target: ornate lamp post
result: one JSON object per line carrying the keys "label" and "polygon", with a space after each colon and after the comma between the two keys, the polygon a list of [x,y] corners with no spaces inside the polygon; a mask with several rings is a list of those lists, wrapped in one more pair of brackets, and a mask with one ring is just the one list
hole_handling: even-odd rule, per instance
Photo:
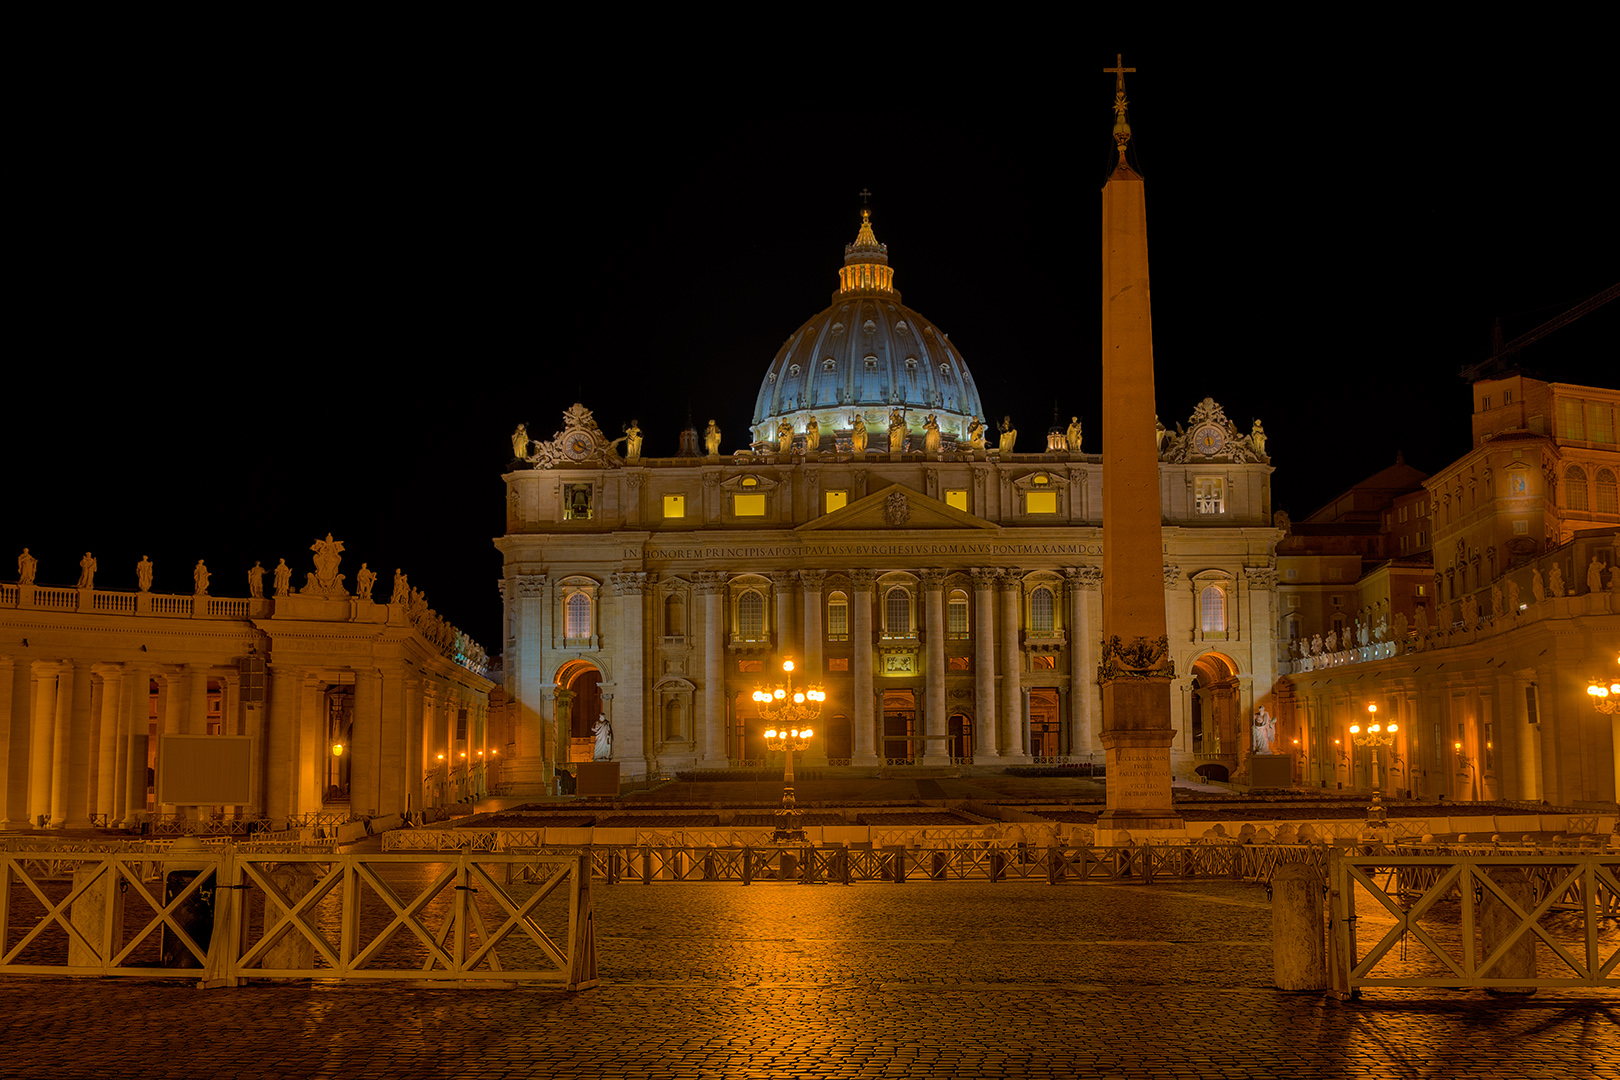
{"label": "ornate lamp post", "polygon": [[813,734],[809,722],[818,718],[826,696],[819,686],[796,690],[792,687],[793,662],[785,657],[782,666],[787,682],[771,689],[757,688],[752,695],[763,718],[771,725],[764,733],[767,751],[784,750],[785,762],[782,807],[776,812],[777,824],[772,838],[777,841],[804,841],[806,836],[800,820],[803,812],[796,808],[793,784],[793,753],[806,749]]}
{"label": "ornate lamp post", "polygon": [[[1606,684],[1594,680],[1588,687],[1586,692],[1592,697],[1593,706],[1602,714],[1613,715],[1620,713],[1620,680],[1615,680]],[[1616,663],[1620,663],[1619,656]]]}
{"label": "ornate lamp post", "polygon": [[1469,790],[1473,801],[1478,801],[1478,792],[1477,788],[1478,776],[1478,771],[1474,764],[1473,758],[1463,752],[1463,745],[1461,741],[1455,741],[1453,747],[1458,759],[1459,775],[1469,780],[1470,784]]}
{"label": "ornate lamp post", "polygon": [[1373,770],[1372,787],[1375,793],[1381,791],[1378,772],[1378,756],[1380,749],[1393,746],[1398,725],[1392,722],[1383,727],[1376,720],[1377,705],[1370,703],[1367,707],[1370,722],[1364,732],[1359,724],[1351,725],[1350,730],[1354,744],[1359,747],[1369,747]]}

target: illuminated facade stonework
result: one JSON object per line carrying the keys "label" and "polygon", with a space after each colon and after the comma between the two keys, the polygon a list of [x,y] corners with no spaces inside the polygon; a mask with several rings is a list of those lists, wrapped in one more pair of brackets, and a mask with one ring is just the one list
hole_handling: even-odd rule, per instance
{"label": "illuminated facade stonework", "polygon": [[[613,755],[628,776],[730,767],[764,757],[751,694],[789,656],[829,693],[809,762],[867,769],[885,763],[976,767],[1040,761],[1101,761],[1097,683],[1102,579],[1102,457],[1068,441],[1080,430],[1053,431],[1037,454],[985,435],[977,390],[963,358],[927,320],[899,304],[886,254],[864,220],[830,307],[794,334],[769,367],[745,445],[721,453],[719,430],[683,432],[679,456],[643,457],[639,429],[610,441],[583,405],[571,406],[554,438],[534,444],[520,430],[507,474],[503,582],[505,687],[517,711],[509,779],[551,785],[558,765],[589,757],[589,728],[603,715],[614,727]],[[1175,668],[1173,765],[1180,776],[1210,765],[1222,776],[1242,769],[1252,713],[1275,679],[1274,540],[1263,432],[1239,430],[1211,400],[1159,438],[1164,584]]]}

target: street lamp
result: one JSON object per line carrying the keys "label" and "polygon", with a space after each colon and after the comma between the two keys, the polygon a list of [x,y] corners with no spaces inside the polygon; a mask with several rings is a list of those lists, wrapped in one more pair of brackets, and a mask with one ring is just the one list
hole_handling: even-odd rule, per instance
{"label": "street lamp", "polygon": [[1377,709],[1376,704],[1368,703],[1369,723],[1365,732],[1360,725],[1354,724],[1349,727],[1355,746],[1369,748],[1374,772],[1372,787],[1375,792],[1381,791],[1378,773],[1378,753],[1381,748],[1393,746],[1398,725],[1392,722],[1385,726],[1379,724],[1376,717]]}
{"label": "street lamp", "polygon": [[796,690],[792,686],[793,661],[784,658],[782,669],[786,677],[785,683],[770,689],[759,687],[751,694],[763,718],[771,725],[764,733],[767,751],[784,750],[785,759],[782,807],[776,813],[777,824],[772,838],[776,841],[805,841],[806,835],[800,820],[803,812],[796,808],[793,784],[793,753],[808,748],[814,730],[807,724],[818,717],[826,696],[819,686]]}
{"label": "street lamp", "polygon": [[1473,797],[1473,801],[1478,801],[1478,794],[1476,788],[1478,776],[1477,771],[1471,756],[1463,753],[1463,744],[1457,740],[1454,744],[1454,751],[1458,758],[1459,775],[1470,781],[1470,793]]}

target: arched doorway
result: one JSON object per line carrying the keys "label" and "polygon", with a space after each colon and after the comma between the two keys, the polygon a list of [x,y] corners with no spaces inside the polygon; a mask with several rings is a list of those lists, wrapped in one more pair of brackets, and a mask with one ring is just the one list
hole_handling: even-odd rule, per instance
{"label": "arched doorway", "polygon": [[594,741],[591,730],[597,720],[604,712],[601,691],[602,672],[588,660],[573,660],[562,666],[556,675],[555,714],[558,741],[557,758],[560,762],[590,761],[593,757]]}
{"label": "arched doorway", "polygon": [[948,725],[950,755],[956,762],[971,762],[973,755],[972,732],[972,722],[969,716],[960,712],[954,712],[949,716]]}
{"label": "arched doorway", "polygon": [[1029,753],[1036,758],[1055,758],[1060,754],[1059,741],[1059,697],[1057,691],[1051,688],[1032,688],[1029,692]]}
{"label": "arched doorway", "polygon": [[910,763],[914,760],[917,708],[915,691],[908,689],[884,691],[882,727],[883,741],[883,757],[889,761]]}
{"label": "arched doorway", "polygon": [[1239,707],[1239,687],[1236,666],[1227,656],[1211,652],[1198,657],[1192,664],[1193,677],[1188,704],[1188,745],[1198,763],[1197,772],[1211,779],[1225,779],[1202,767],[1206,763],[1222,764],[1221,773],[1227,773],[1240,755],[1241,745]]}

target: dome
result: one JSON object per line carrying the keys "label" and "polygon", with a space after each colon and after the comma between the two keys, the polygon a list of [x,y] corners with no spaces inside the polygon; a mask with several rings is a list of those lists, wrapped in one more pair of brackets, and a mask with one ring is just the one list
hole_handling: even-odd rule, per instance
{"label": "dome", "polygon": [[808,420],[814,415],[824,437],[848,435],[858,412],[873,431],[885,430],[892,410],[903,409],[908,430],[921,438],[927,416],[934,413],[944,439],[966,439],[969,422],[984,415],[975,383],[963,359],[944,333],[929,320],[902,304],[888,262],[886,246],[876,241],[866,209],[856,241],[846,246],[845,262],[831,306],[805,322],[787,339],[770,366],[760,389],[751,426],[756,443],[775,442],[780,423],[786,419],[796,436],[805,433]]}

